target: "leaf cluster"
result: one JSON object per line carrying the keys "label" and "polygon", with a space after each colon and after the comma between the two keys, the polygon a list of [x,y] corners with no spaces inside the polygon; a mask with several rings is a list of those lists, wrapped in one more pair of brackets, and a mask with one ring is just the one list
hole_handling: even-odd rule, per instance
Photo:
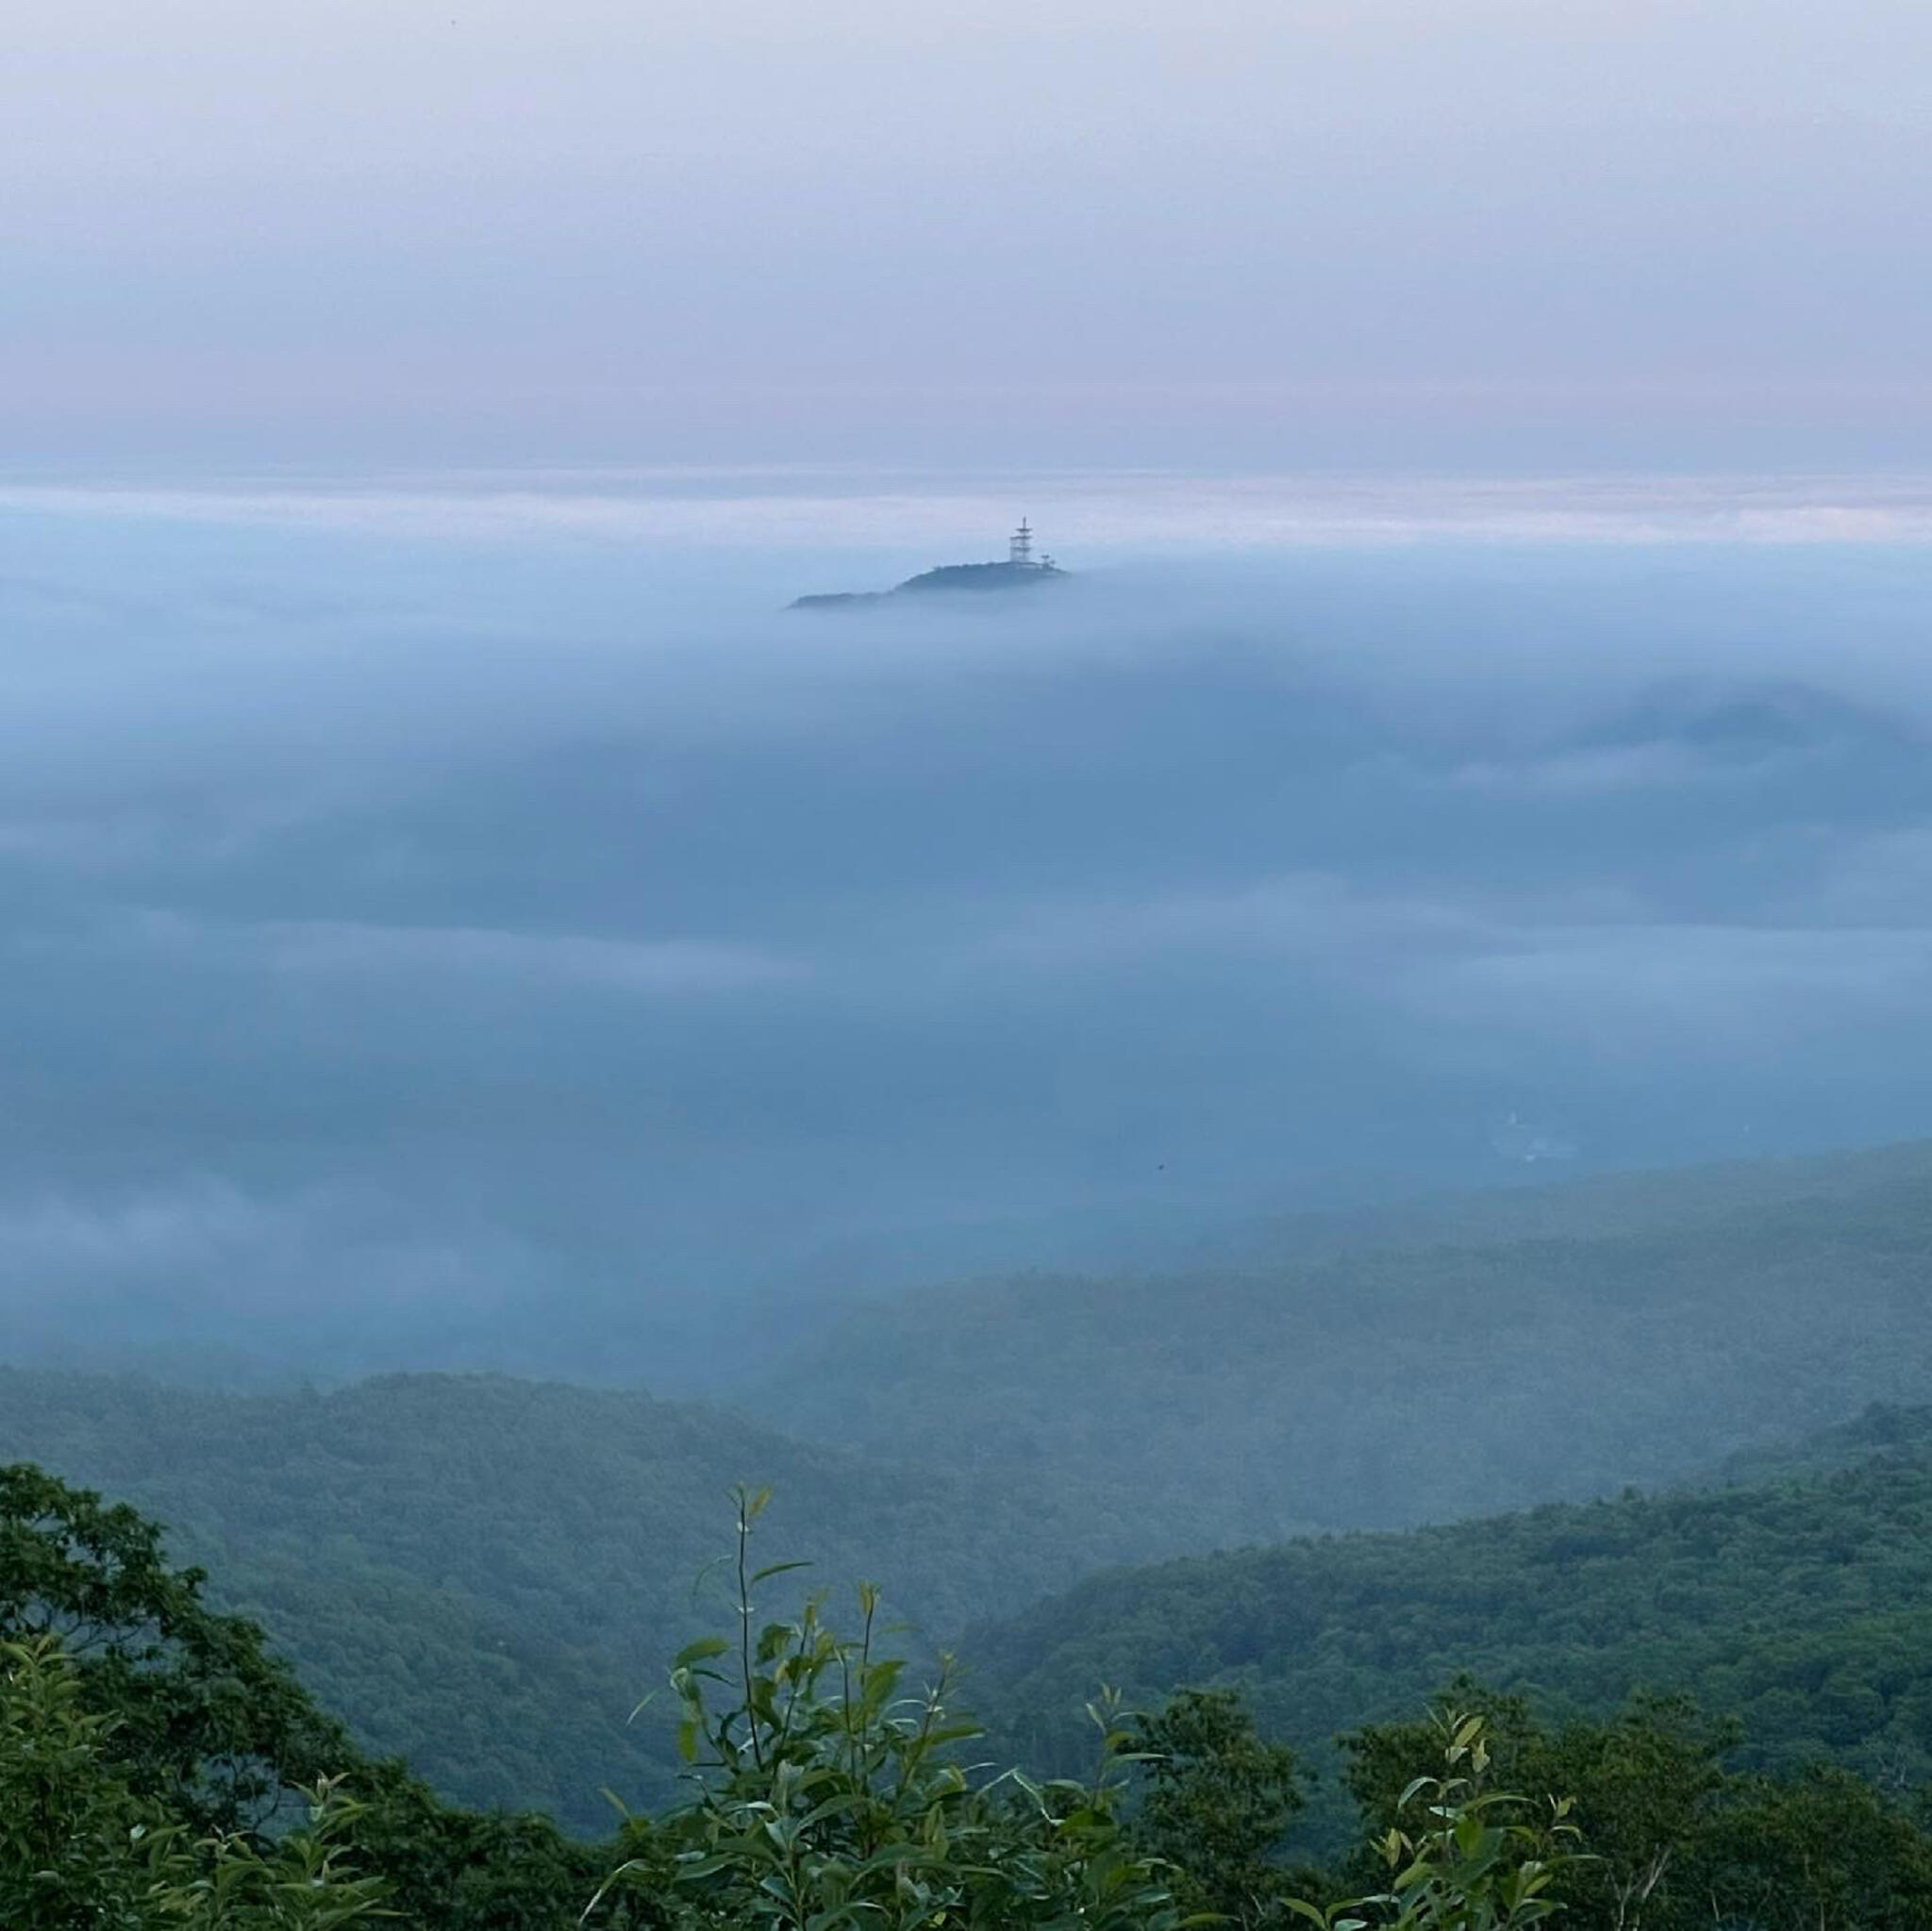
{"label": "leaf cluster", "polygon": [[0,1643],[0,1920],[13,1931],[337,1931],[379,1916],[384,1887],[377,1877],[356,1873],[345,1861],[342,1843],[361,1811],[335,1779],[324,1779],[308,1791],[304,1825],[272,1842],[240,1828],[197,1832],[158,1800],[135,1791],[113,1758],[116,1717],[87,1707],[80,1670],[56,1637],[44,1635]]}
{"label": "leaf cluster", "polygon": [[675,1923],[695,1926],[768,1926],[770,1931],[941,1931],[941,1927],[1088,1926],[1093,1931],[1174,1931],[1183,1921],[1159,1861],[1132,1844],[1121,1821],[1132,1735],[1108,1702],[1092,1709],[1100,1733],[1095,1770],[1088,1780],[1038,1783],[1014,1771],[992,1775],[959,1754],[980,1732],[953,1706],[952,1665],[944,1658],[924,1688],[908,1690],[903,1659],[879,1653],[876,1590],[860,1588],[857,1634],[837,1633],[815,1597],[793,1618],[758,1622],[753,1592],[794,1565],[752,1566],[749,1543],[768,1493],[737,1491],[738,1641],[713,1636],[685,1647],[670,1673],[693,1792],[608,1880],[589,1916],[631,1886],[671,1885]]}

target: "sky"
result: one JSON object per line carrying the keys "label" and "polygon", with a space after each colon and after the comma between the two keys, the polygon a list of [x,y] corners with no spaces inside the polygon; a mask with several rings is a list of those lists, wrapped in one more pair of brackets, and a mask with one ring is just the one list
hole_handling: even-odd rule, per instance
{"label": "sky", "polygon": [[1208,7],[999,0],[341,0],[304,8],[220,0],[28,0],[9,11],[0,116],[0,439],[21,463],[772,462],[1459,469],[1884,467],[1916,462],[1932,417],[1923,347],[1932,322],[1932,11],[1903,0],[1215,0]]}

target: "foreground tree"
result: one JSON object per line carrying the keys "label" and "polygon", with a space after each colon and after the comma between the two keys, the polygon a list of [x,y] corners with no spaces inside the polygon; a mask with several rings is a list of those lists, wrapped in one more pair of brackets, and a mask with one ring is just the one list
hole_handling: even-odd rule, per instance
{"label": "foreground tree", "polygon": [[1492,1788],[1487,1717],[1445,1708],[1429,1720],[1440,1768],[1412,1779],[1395,1801],[1396,1819],[1372,1840],[1386,1875],[1383,1889],[1324,1907],[1291,1900],[1288,1908],[1323,1931],[1522,1931],[1565,1909],[1556,1887],[1584,1860],[1569,1798],[1531,1800]]}
{"label": "foreground tree", "polygon": [[80,1704],[113,1720],[101,1743],[136,1794],[158,1799],[172,1814],[202,1828],[230,1829],[263,1819],[289,1792],[339,1772],[357,1756],[341,1725],[319,1711],[286,1667],[269,1655],[260,1629],[243,1618],[217,1614],[202,1600],[203,1572],[173,1569],[164,1558],[160,1529],[134,1512],[23,1464],[0,1468],[0,1641],[56,1638],[74,1663]]}
{"label": "foreground tree", "polygon": [[693,1798],[641,1839],[592,1902],[591,1919],[633,1889],[661,1893],[668,1882],[671,1920],[680,1926],[785,1931],[1017,1931],[1025,1926],[1083,1926],[1094,1931],[1173,1931],[1184,1922],[1162,1863],[1131,1843],[1121,1822],[1133,1739],[1109,1704],[1095,1705],[1097,1766],[1090,1781],[1036,1783],[1012,1771],[991,1775],[962,1761],[958,1749],[980,1732],[952,1709],[950,1663],[921,1691],[903,1690],[904,1660],[877,1653],[877,1592],[861,1588],[858,1635],[837,1635],[813,1601],[796,1617],[758,1625],[752,1592],[798,1563],[751,1567],[749,1547],[767,1492],[739,1490],[736,1555],[739,1638],[701,1640],[677,1656],[670,1679],[680,1706],[679,1747],[695,1778]]}
{"label": "foreground tree", "polygon": [[199,1836],[157,1800],[132,1790],[112,1750],[117,1720],[85,1707],[81,1673],[57,1640],[45,1637],[0,1645],[0,1920],[13,1931],[333,1931],[376,1915],[383,1885],[345,1867],[340,1842],[358,1813],[337,1784],[324,1782],[309,1792],[307,1824],[268,1845],[245,1832],[220,1829]]}
{"label": "foreground tree", "polygon": [[1292,1751],[1259,1738],[1252,1717],[1236,1692],[1226,1690],[1182,1690],[1158,1711],[1133,1719],[1132,1750],[1142,1762],[1142,1795],[1131,1826],[1135,1840],[1172,1868],[1174,1892],[1183,1906],[1237,1925],[1257,1925],[1274,1918],[1295,1884],[1274,1858],[1286,1830],[1304,1803]]}
{"label": "foreground tree", "polygon": [[[1461,1678],[1445,1692],[1444,1706],[1481,1713],[1491,1772],[1515,1789],[1564,1792],[1571,1802],[1571,1822],[1587,1837],[1591,1856],[1566,1863],[1555,1892],[1578,1925],[1618,1931],[1671,1923],[1674,1901],[1692,1894],[1679,1880],[1707,1830],[1726,1780],[1720,1759],[1733,1734],[1704,1722],[1684,1699],[1639,1697],[1608,1723],[1573,1721],[1551,1734],[1536,1723],[1524,1701]],[[1401,1790],[1439,1749],[1441,1717],[1419,1722],[1373,1726],[1349,1737],[1347,1782],[1366,1824],[1378,1831],[1393,1822]]]}
{"label": "foreground tree", "polygon": [[[209,1608],[200,1571],[171,1566],[157,1524],[26,1464],[0,1468],[0,1641],[12,1644],[7,1687],[14,1798],[0,1802],[0,1859],[18,1894],[24,1873],[53,1873],[51,1896],[101,1898],[97,1915],[39,1920],[0,1909],[0,1925],[58,1924],[61,1931],[119,1930],[114,1909],[152,1909],[156,1846],[203,1847],[192,1875],[239,1926],[245,1893],[288,1873],[267,1852],[275,1833],[308,1823],[291,1841],[320,1842],[383,1887],[386,1915],[421,1931],[569,1931],[610,1858],[607,1850],[568,1840],[546,1817],[469,1812],[445,1804],[399,1764],[365,1758],[337,1722],[318,1709],[252,1622]],[[169,1923],[179,1923],[190,1894],[180,1893]],[[38,1838],[24,1833],[34,1816],[44,1820]]]}
{"label": "foreground tree", "polygon": [[[1790,1778],[1727,1773],[1723,1756],[1738,1740],[1734,1727],[1706,1720],[1683,1698],[1639,1696],[1607,1722],[1574,1720],[1550,1732],[1538,1725],[1521,1699],[1486,1691],[1464,1680],[1450,1694],[1482,1709],[1492,1773],[1516,1789],[1562,1790],[1591,1855],[1560,1863],[1548,1892],[1574,1931],[1895,1931],[1932,1924],[1932,1839],[1912,1816],[1849,1772],[1822,1765]],[[1384,1832],[1398,1816],[1404,1781],[1440,1746],[1440,1723],[1377,1725],[1349,1738],[1351,1788],[1373,1832]]]}
{"label": "foreground tree", "polygon": [[1932,1923],[1932,1838],[1865,1782],[1839,1768],[1822,1765],[1793,1780],[1737,1779],[1690,1857],[1680,1889],[1689,1894],[1681,1919],[1669,1921],[1666,1928],[1724,1921],[1761,1931],[1921,1931]]}

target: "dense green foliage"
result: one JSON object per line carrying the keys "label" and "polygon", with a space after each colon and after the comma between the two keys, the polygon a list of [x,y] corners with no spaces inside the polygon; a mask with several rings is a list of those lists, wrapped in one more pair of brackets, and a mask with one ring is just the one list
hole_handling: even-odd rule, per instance
{"label": "dense green foliage", "polygon": [[[1527,1701],[1459,1682],[1455,1704],[1343,1739],[1355,1843],[1333,1872],[1284,1869],[1278,1854],[1303,1794],[1293,1760],[1227,1691],[1187,1691],[1138,1717],[1106,1692],[1086,1712],[1098,1730],[1081,1777],[1041,1780],[977,1760],[980,1731],[954,1706],[948,1660],[919,1689],[879,1638],[877,1592],[861,1586],[855,1634],[836,1634],[815,1595],[792,1614],[762,1611],[801,1565],[752,1556],[766,1492],[739,1490],[735,1559],[726,1564],[732,1635],[693,1640],[674,1659],[669,1679],[685,1793],[601,1852],[566,1842],[542,1820],[450,1811],[393,1766],[369,1762],[280,1675],[253,1631],[200,1607],[198,1576],[166,1568],[151,1525],[23,1467],[0,1487],[0,1589],[17,1635],[0,1647],[0,1922],[38,1931],[338,1931],[379,1914],[415,1931],[561,1931],[574,1923],[621,1931],[1173,1931],[1208,1921],[1265,1931],[1302,1922],[1328,1931],[1524,1931],[1560,1913],[1580,1931],[1917,1931],[1932,1919],[1932,1837],[1868,1780],[1821,1765],[1785,1778],[1729,1769],[1734,1727],[1707,1725],[1684,1700],[1641,1700],[1610,1719],[1540,1725]],[[294,1830],[206,1824],[208,1804],[285,1784],[282,1735],[336,1752],[342,1773],[318,1781]],[[250,1783],[235,1779],[232,1686],[192,1668],[199,1623],[225,1633],[275,1708],[278,1736],[247,1740]],[[158,1684],[175,1723],[153,1722]]]}
{"label": "dense green foliage", "polygon": [[202,1600],[200,1572],[174,1570],[163,1557],[159,1530],[125,1505],[108,1506],[28,1465],[0,1467],[0,1640],[30,1646],[52,1640],[77,1660],[60,1685],[100,1723],[99,1748],[137,1797],[157,1800],[194,1825],[228,1829],[272,1808],[283,1790],[324,1777],[350,1754],[341,1726],[320,1714],[246,1619],[213,1613]]}
{"label": "dense green foliage", "polygon": [[[1263,1723],[1319,1768],[1332,1732],[1407,1708],[1460,1669],[1538,1694],[1554,1711],[1610,1710],[1634,1682],[1681,1688],[1747,1723],[1740,1763],[1788,1771],[1821,1755],[1900,1790],[1932,1776],[1932,1425],[1922,1411],[1884,1410],[1818,1440],[1794,1480],[1543,1509],[1415,1532],[1343,1536],[1102,1576],[966,1638],[975,1694],[1004,1748],[1048,1769],[1070,1769],[1085,1750],[1084,1701],[1105,1680],[1151,1704],[1182,1684],[1240,1686]],[[674,1764],[672,1727],[657,1706],[625,1724],[661,1655],[716,1614],[687,1582],[711,1543],[699,1473],[681,1471],[689,1514],[668,1515],[672,1459],[598,1462],[606,1507],[576,1513],[552,1458],[534,1440],[520,1469],[513,1417],[535,1429],[576,1402],[576,1393],[494,1383],[381,1383],[323,1400],[241,1406],[268,1423],[309,1419],[279,1440],[208,1432],[190,1456],[161,1425],[179,1397],[131,1390],[165,1487],[188,1501],[191,1467],[229,1517],[189,1547],[217,1562],[237,1556],[224,1605],[264,1616],[306,1683],[347,1715],[363,1748],[407,1752],[436,1785],[471,1802],[552,1808],[583,1832],[608,1827],[602,1786],[652,1805],[668,1796]],[[904,1531],[899,1573],[942,1558],[953,1500],[927,1489],[913,1509],[884,1509],[886,1531]],[[192,1623],[214,1681],[253,1682],[242,1626],[196,1609]],[[1315,1838],[1331,1842],[1347,1816],[1332,1777],[1311,1790]],[[847,1518],[839,1570],[858,1573],[887,1552]],[[960,1546],[983,1550],[1011,1513],[959,1522]],[[334,1767],[324,1731],[290,1766],[304,1780]],[[124,1587],[158,1587],[152,1542],[132,1551]],[[648,1523],[655,1494],[657,1539],[624,1537],[622,1498]],[[641,1404],[655,1426],[691,1425],[689,1412]],[[686,1565],[675,1586],[647,1557],[652,1547]],[[234,1405],[195,1397],[186,1416],[225,1415]],[[593,1413],[622,1414],[621,1397],[585,1396]],[[94,1423],[105,1437],[118,1423],[105,1403]],[[854,1503],[884,1496],[882,1480],[855,1491]],[[244,1707],[274,1712],[258,1687]]]}
{"label": "dense green foliage", "polygon": [[957,1749],[978,1734],[949,1706],[949,1670],[943,1662],[928,1686],[908,1695],[901,1663],[876,1645],[877,1595],[861,1587],[858,1635],[841,1640],[809,1601],[799,1618],[758,1623],[753,1591],[792,1565],[750,1565],[751,1536],[769,1491],[738,1493],[736,1640],[703,1638],[681,1652],[672,1669],[681,1754],[693,1768],[696,1794],[643,1834],[642,1848],[614,1873],[609,1890],[641,1888],[680,1931],[846,1931],[1091,1926],[1092,1931],[1174,1931],[1181,1920],[1160,1863],[1134,1846],[1122,1828],[1124,1729],[1106,1726],[1093,1775],[1080,1782],[1037,1785],[1015,1773],[990,1774],[962,1763]]}
{"label": "dense green foliage", "polygon": [[1275,1856],[1291,1821],[1306,1802],[1291,1750],[1260,1738],[1246,1706],[1233,1691],[1182,1689],[1161,1707],[1136,1718],[1130,1736],[1134,1752],[1145,1766],[1144,1786],[1135,1822],[1135,1835],[1146,1848],[1175,1867],[1175,1895],[1188,1907],[1236,1922],[1269,1915],[1292,1892],[1293,1880]]}
{"label": "dense green foliage", "polygon": [[[8,1871],[23,1889],[8,1923],[25,1922],[119,1930],[196,1918],[210,1897],[228,1914],[205,1921],[242,1931],[284,1923],[311,1931],[349,1920],[309,1913],[301,1899],[277,1918],[274,1896],[290,1884],[306,1896],[320,1873],[332,1873],[330,1906],[358,1917],[374,1885],[408,1922],[482,1931],[561,1931],[563,1899],[587,1890],[605,1855],[566,1839],[547,1818],[456,1811],[393,1763],[371,1761],[306,1694],[250,1622],[208,1608],[200,1572],[169,1566],[157,1525],[24,1464],[0,1470],[0,1815],[11,1827]],[[342,1877],[338,1857],[345,1838],[368,1879]],[[308,1807],[308,1827],[288,1835],[290,1798]]]}
{"label": "dense green foliage", "polygon": [[[1096,1770],[1086,1780],[1036,1783],[1016,1771],[974,1769],[958,1752],[979,1733],[948,1707],[948,1663],[923,1691],[902,1690],[903,1661],[876,1647],[877,1593],[862,1586],[858,1635],[841,1640],[810,1597],[797,1617],[757,1623],[758,1591],[802,1565],[751,1565],[751,1539],[769,1492],[739,1490],[734,1593],[736,1639],[702,1638],[680,1652],[670,1672],[691,1794],[658,1819],[628,1822],[614,1866],[574,1922],[642,1931],[998,1931],[1027,1925],[1097,1931],[1180,1931],[1184,1890],[1205,1890],[1228,1855],[1258,1847],[1224,1831],[1193,1872],[1149,1842],[1186,1820],[1170,1801],[1217,1772],[1262,1797],[1241,1811],[1247,1835],[1267,1831],[1292,1792],[1286,1760],[1260,1744],[1226,1699],[1194,1698],[1127,1727],[1100,1706]],[[352,1763],[346,1776],[319,1780],[303,1824],[275,1836],[238,1823],[195,1836],[190,1823],[225,1765],[225,1686],[188,1674],[155,1628],[157,1603],[183,1628],[202,1618],[198,1575],[159,1566],[151,1525],[26,1467],[12,1468],[0,1499],[1,1582],[18,1621],[74,1621],[73,1636],[99,1653],[82,1663],[51,1632],[0,1643],[0,1909],[25,1931],[334,1931],[379,1915],[431,1931],[561,1931],[581,1891],[581,1873],[530,1821],[450,1814],[389,1767],[359,1762],[324,1717],[308,1725]],[[1490,1828],[1473,1786],[1459,1780],[1430,1809],[1411,1862],[1385,1896],[1312,1917],[1396,1927],[1519,1925],[1536,1921],[1551,1873],[1513,1827]],[[165,1683],[202,1754],[183,1766],[181,1738],[146,1721],[155,1682]],[[1124,1817],[1134,1766],[1146,1760],[1153,1775],[1137,1830]],[[302,1700],[286,1682],[263,1682],[280,1702]],[[277,1766],[255,1752],[272,1788]],[[344,1799],[350,1776],[369,1794]]]}
{"label": "dense green foliage", "polygon": [[[1932,1922],[1932,1839],[1907,1810],[1849,1772],[1818,1765],[1784,1778],[1726,1771],[1721,1758],[1740,1733],[1733,1725],[1709,1725],[1686,1700],[1640,1698],[1608,1721],[1571,1720],[1555,1728],[1537,1723],[1524,1702],[1460,1683],[1454,1692],[1482,1724],[1483,1748],[1499,1778],[1518,1789],[1562,1792],[1567,1817],[1588,1855],[1564,1858],[1547,1892],[1579,1931],[1908,1931]],[[1348,1787],[1366,1839],[1352,1860],[1357,1875],[1374,1871],[1376,1843],[1400,1825],[1417,1772],[1441,1748],[1445,1717],[1404,1722],[1368,1729],[1346,1740]]]}
{"label": "dense green foliage", "polygon": [[693,1597],[690,1579],[714,1548],[718,1500],[734,1478],[765,1472],[782,1480],[789,1518],[830,1573],[877,1574],[904,1613],[941,1632],[1002,1601],[1024,1601],[1133,1547],[1124,1523],[1074,1523],[1077,1498],[1007,1494],[941,1471],[916,1473],[799,1444],[724,1412],[628,1394],[483,1377],[392,1376],[325,1395],[241,1396],[183,1391],[130,1380],[0,1370],[0,1459],[32,1457],[72,1479],[111,1490],[169,1523],[175,1546],[219,1576],[221,1605],[258,1620],[315,1692],[375,1752],[403,1754],[440,1788],[473,1804],[547,1807],[590,1831],[608,1821],[601,1786],[665,1796],[674,1766],[669,1732],[656,1710],[624,1721],[663,1654],[709,1623],[715,1605]]}
{"label": "dense green foliage", "polygon": [[339,1842],[359,1813],[329,1782],[315,1788],[305,1825],[271,1843],[232,1828],[196,1835],[177,1807],[138,1793],[129,1778],[127,1753],[117,1737],[119,1710],[92,1710],[81,1673],[57,1638],[0,1643],[0,1920],[13,1931],[330,1931],[374,1920],[385,1887],[345,1866]]}
{"label": "dense green foliage", "polygon": [[1514,1931],[1544,1921],[1566,1907],[1559,1888],[1585,1859],[1569,1796],[1548,1798],[1545,1816],[1531,1800],[1492,1787],[1487,1720],[1484,1715],[1445,1708],[1433,1718],[1441,1759],[1407,1781],[1363,1852],[1382,1865],[1387,1888],[1324,1908],[1297,1900],[1289,1910],[1326,1931],[1357,1931],[1381,1922],[1396,1931]]}
{"label": "dense green foliage", "polygon": [[[1405,1710],[1460,1670],[1534,1695],[1551,1710],[1609,1712],[1640,1683],[1683,1690],[1744,1724],[1739,1764],[1787,1772],[1822,1757],[1851,1767],[1890,1790],[1918,1787],[1932,1771],[1932,1411],[1877,1411],[1865,1421],[1866,1458],[1834,1473],[1763,1485],[1564,1506],[1416,1531],[1346,1535],[1108,1574],[962,1640],[975,1663],[975,1690],[1004,1744],[1051,1765],[1074,1745],[1084,1685],[1106,1679],[1144,1700],[1184,1683],[1239,1686],[1267,1729],[1322,1761],[1324,1740],[1348,1724]],[[1316,1810],[1331,1835],[1345,1820],[1331,1787]],[[1844,1456],[1850,1431],[1839,1431],[1821,1451],[1833,1462]]]}

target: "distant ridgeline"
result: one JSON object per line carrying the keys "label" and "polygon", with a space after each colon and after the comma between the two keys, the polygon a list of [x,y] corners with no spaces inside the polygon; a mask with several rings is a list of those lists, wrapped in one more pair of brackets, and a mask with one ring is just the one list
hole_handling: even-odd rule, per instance
{"label": "distant ridgeline", "polygon": [[826,610],[875,605],[898,598],[940,592],[1010,591],[1067,578],[1049,555],[1035,556],[1031,527],[1024,519],[1009,540],[1009,553],[1007,560],[935,566],[885,591],[842,592],[803,595],[787,607],[794,610]]}

